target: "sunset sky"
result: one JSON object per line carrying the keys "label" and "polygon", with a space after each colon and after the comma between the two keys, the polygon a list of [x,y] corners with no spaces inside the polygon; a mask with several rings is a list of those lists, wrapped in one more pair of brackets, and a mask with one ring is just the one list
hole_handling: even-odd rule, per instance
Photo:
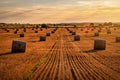
{"label": "sunset sky", "polygon": [[73,22],[120,22],[120,0],[0,0],[0,22],[13,23],[56,23]]}

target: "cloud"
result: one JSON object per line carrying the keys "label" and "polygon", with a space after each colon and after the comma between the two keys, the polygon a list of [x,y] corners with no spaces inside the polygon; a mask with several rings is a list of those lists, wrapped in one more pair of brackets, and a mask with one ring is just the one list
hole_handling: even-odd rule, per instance
{"label": "cloud", "polygon": [[[21,0],[23,1],[17,0],[13,0],[13,3],[12,0],[5,0],[7,1],[2,3],[4,4],[9,4],[4,6],[0,7],[0,22],[27,22],[34,23],[51,22],[63,22],[84,21],[120,21],[119,16],[120,18],[119,12],[120,14],[120,5],[119,7],[120,1],[116,0],[115,1],[109,0],[109,3],[108,0],[69,0],[69,2],[65,0],[46,0],[29,0]],[[12,4],[14,3],[15,5]],[[28,1],[28,4],[27,2]]]}

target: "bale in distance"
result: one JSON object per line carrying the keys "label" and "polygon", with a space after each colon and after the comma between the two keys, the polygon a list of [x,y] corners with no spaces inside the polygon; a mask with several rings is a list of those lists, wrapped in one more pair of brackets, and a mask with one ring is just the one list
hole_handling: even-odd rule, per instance
{"label": "bale in distance", "polygon": [[50,36],[50,32],[48,32],[47,31],[46,36]]}
{"label": "bale in distance", "polygon": [[82,31],[83,31],[82,27],[81,30]]}
{"label": "bale in distance", "polygon": [[94,50],[105,50],[106,48],[106,40],[102,39],[95,39],[94,42]]}
{"label": "bale in distance", "polygon": [[31,29],[34,30],[34,28]]}
{"label": "bale in distance", "polygon": [[40,41],[46,41],[46,36],[40,36]]}
{"label": "bale in distance", "polygon": [[88,33],[88,31],[85,31],[85,33]]}
{"label": "bale in distance", "polygon": [[6,30],[6,32],[11,32],[8,30]]}
{"label": "bale in distance", "polygon": [[94,35],[95,36],[99,36],[99,32],[95,32]]}
{"label": "bale in distance", "polygon": [[24,28],[23,31],[26,32],[26,28]]}
{"label": "bale in distance", "polygon": [[72,35],[76,35],[76,32],[72,32]]}
{"label": "bale in distance", "polygon": [[66,27],[67,31],[69,31],[69,28]]}
{"label": "bale in distance", "polygon": [[111,34],[111,31],[109,30],[107,30],[107,34]]}
{"label": "bale in distance", "polygon": [[42,27],[41,29],[40,27],[40,31],[43,31]]}
{"label": "bale in distance", "polygon": [[69,33],[72,33],[74,31],[70,30]]}
{"label": "bale in distance", "polygon": [[21,32],[20,37],[24,37],[24,33],[22,33]]}
{"label": "bale in distance", "polygon": [[14,34],[17,34],[17,31],[14,31]]}
{"label": "bale in distance", "polygon": [[94,28],[92,28],[91,31],[94,31]]}
{"label": "bale in distance", "polygon": [[116,37],[116,42],[120,42],[120,37]]}
{"label": "bale in distance", "polygon": [[101,32],[100,28],[98,31],[99,32]]}
{"label": "bale in distance", "polygon": [[25,52],[26,46],[26,42],[18,40],[13,40],[12,45],[12,53],[23,52]]}
{"label": "bale in distance", "polygon": [[52,30],[54,31],[58,30],[56,29]]}
{"label": "bale in distance", "polygon": [[35,30],[35,33],[38,33],[38,30]]}
{"label": "bale in distance", "polygon": [[80,36],[79,35],[75,35],[74,37],[74,41],[80,41]]}
{"label": "bale in distance", "polygon": [[16,30],[17,31],[19,31],[18,27]]}
{"label": "bale in distance", "polygon": [[51,33],[55,33],[55,31],[51,31]]}
{"label": "bale in distance", "polygon": [[68,28],[67,31],[70,31]]}

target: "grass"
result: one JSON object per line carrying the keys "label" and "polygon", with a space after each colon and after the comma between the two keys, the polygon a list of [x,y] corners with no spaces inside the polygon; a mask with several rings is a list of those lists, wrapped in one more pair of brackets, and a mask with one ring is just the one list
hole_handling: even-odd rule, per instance
{"label": "grass", "polygon": [[46,54],[40,59],[39,63],[30,70],[29,70],[25,76],[24,75],[23,80],[29,80],[34,73],[39,67],[40,66],[45,63],[48,57],[48,53]]}
{"label": "grass", "polygon": [[39,63],[30,70],[29,70],[25,76],[24,75],[23,80],[29,80],[37,69],[43,64],[45,63],[48,58],[49,55],[48,55],[54,47],[56,43],[56,41],[53,46],[52,46],[50,51],[47,53],[40,59]]}

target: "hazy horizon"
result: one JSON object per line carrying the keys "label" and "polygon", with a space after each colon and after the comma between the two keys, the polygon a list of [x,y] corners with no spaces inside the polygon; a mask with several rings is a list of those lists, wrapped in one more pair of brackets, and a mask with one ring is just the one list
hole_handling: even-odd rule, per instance
{"label": "hazy horizon", "polygon": [[88,22],[120,22],[120,1],[118,0],[82,0],[68,0],[70,1],[62,0],[0,0],[0,22],[9,23],[71,23]]}

